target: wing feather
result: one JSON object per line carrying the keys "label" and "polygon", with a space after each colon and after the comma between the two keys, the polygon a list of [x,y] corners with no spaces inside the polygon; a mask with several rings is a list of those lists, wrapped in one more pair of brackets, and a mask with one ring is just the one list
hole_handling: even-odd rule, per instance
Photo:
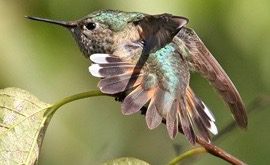
{"label": "wing feather", "polygon": [[235,119],[237,123],[240,127],[246,128],[248,123],[247,117],[244,104],[241,97],[236,88],[228,76],[204,44],[193,30],[185,27],[184,26],[176,36],[181,39],[184,43],[188,49],[191,55],[189,59],[191,64],[192,69],[198,72],[204,77],[210,81],[210,82],[216,89],[223,98],[226,103],[228,104]]}

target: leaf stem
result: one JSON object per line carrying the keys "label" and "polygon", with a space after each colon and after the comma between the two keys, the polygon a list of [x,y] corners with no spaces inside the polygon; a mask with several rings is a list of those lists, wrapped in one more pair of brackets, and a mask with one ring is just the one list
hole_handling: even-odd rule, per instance
{"label": "leaf stem", "polygon": [[178,164],[183,160],[189,157],[193,157],[192,156],[204,153],[207,153],[206,149],[202,147],[197,147],[195,148],[194,148],[185,152],[180,155],[176,157],[167,164],[170,165],[176,165]]}
{"label": "leaf stem", "polygon": [[47,113],[44,115],[48,115],[48,116],[52,114],[62,106],[66,104],[77,100],[91,97],[100,96],[104,96],[107,94],[103,94],[101,91],[97,90],[92,90],[90,91],[81,93],[69,96],[59,101],[58,101],[52,105],[51,110]]}

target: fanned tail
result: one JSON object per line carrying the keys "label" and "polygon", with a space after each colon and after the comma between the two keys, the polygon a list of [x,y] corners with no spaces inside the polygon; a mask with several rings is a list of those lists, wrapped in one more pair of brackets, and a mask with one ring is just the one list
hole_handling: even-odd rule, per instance
{"label": "fanned tail", "polygon": [[120,58],[116,56],[107,54],[94,54],[89,57],[93,63],[89,68],[90,73],[94,76],[102,78],[99,83],[98,86],[103,93],[112,94],[118,94],[122,92],[127,92],[126,90],[132,91],[129,93],[125,93],[128,95],[124,99],[122,103],[121,107],[123,114],[127,115],[135,113],[139,111],[145,104],[149,102],[150,98],[155,94],[155,90],[154,85],[146,87],[147,86],[143,83],[146,76],[143,72],[143,70],[136,69],[135,65],[130,62],[130,59]]}
{"label": "fanned tail", "polygon": [[[140,71],[135,69],[135,65],[129,64],[131,63],[126,62],[119,58],[112,55],[106,54],[94,54],[90,56],[90,58],[93,63],[89,68],[90,73],[94,76],[102,78],[99,83],[98,86],[103,93],[112,94],[116,94],[122,92],[126,89],[134,88],[135,87],[141,84],[143,78],[143,74],[140,73]],[[131,78],[131,76],[134,71],[135,75]],[[129,83],[130,79],[133,83]],[[127,88],[128,82],[130,86],[128,86]]]}
{"label": "fanned tail", "polygon": [[162,121],[162,119],[166,119],[166,126],[168,133],[171,138],[175,138],[180,124],[184,134],[191,143],[195,144],[196,135],[203,137],[206,141],[210,141],[210,136],[209,131],[213,134],[217,134],[217,129],[214,123],[215,119],[210,111],[200,99],[196,97],[190,87],[187,87],[185,92],[180,96],[173,94],[167,90],[159,86],[156,77],[150,73],[145,73],[144,69],[136,70],[135,65],[123,58],[120,58],[113,55],[103,54],[93,54],[90,58],[93,63],[89,68],[90,73],[94,76],[102,78],[99,83],[98,86],[103,93],[112,94],[117,94],[125,91],[126,96],[121,104],[122,114],[129,115],[138,112],[143,107],[147,107],[146,116],[146,122],[149,129],[155,129]]}
{"label": "fanned tail", "polygon": [[[136,70],[135,65],[130,63],[129,59],[117,57],[117,56],[106,54],[94,54],[89,57],[93,63],[89,68],[90,73],[94,76],[102,78],[98,85],[99,89],[104,93],[111,94],[116,94],[123,92],[128,92],[124,90],[129,90],[129,93],[124,93],[127,95],[124,99],[121,105],[122,113],[128,115],[138,112],[143,106],[147,106],[146,118],[147,126],[151,129],[155,128],[162,122],[162,118],[161,113],[157,110],[162,110],[161,107],[165,107],[162,100],[165,97],[162,97],[165,92],[157,87],[157,82],[154,75],[149,74],[145,74],[143,70]],[[149,81],[152,83],[147,83]],[[170,117],[176,117],[175,116]]]}

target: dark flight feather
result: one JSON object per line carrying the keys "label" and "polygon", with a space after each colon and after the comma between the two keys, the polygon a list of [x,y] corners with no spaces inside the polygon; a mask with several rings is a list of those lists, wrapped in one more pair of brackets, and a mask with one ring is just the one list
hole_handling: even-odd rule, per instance
{"label": "dark flight feather", "polygon": [[203,43],[195,32],[191,29],[183,27],[177,35],[180,39],[184,41],[185,44],[189,50],[191,54],[190,59],[191,67],[201,74],[204,77],[210,81],[212,85],[213,85],[223,98],[226,103],[228,104],[235,119],[238,125],[246,129],[248,122],[245,107],[241,98],[237,90],[232,82],[225,72]]}
{"label": "dark flight feather", "polygon": [[142,19],[134,23],[141,27],[141,37],[144,43],[144,52],[147,54],[154,52],[159,49],[163,47],[170,42],[173,38],[179,31],[182,27],[188,23],[188,19],[183,17],[175,16],[168,14],[163,14],[159,15],[148,15],[146,16]]}

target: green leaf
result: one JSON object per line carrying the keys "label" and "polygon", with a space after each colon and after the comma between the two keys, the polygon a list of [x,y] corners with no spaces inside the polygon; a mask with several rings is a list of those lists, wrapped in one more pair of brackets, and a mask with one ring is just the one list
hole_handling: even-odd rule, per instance
{"label": "green leaf", "polygon": [[146,162],[135,158],[127,157],[122,157],[124,158],[120,158],[118,159],[112,160],[103,164],[104,165],[150,165],[150,164]]}
{"label": "green leaf", "polygon": [[42,102],[28,92],[24,90],[16,88],[8,88],[0,90],[0,164],[36,164],[38,158],[41,145],[44,137],[45,131],[49,122],[52,113],[48,113],[50,109],[50,105]]}

